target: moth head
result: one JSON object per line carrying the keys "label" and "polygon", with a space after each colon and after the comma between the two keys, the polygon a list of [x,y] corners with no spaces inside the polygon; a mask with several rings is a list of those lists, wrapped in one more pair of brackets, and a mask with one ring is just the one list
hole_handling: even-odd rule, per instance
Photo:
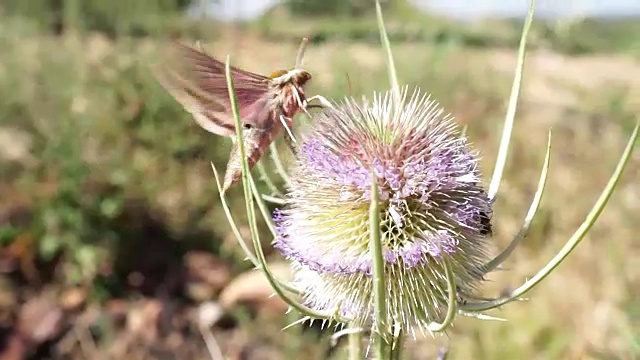
{"label": "moth head", "polygon": [[281,87],[289,84],[293,84],[297,86],[304,86],[312,77],[310,73],[305,70],[295,68],[291,70],[280,70],[273,73],[269,76],[272,80],[272,84],[277,87]]}
{"label": "moth head", "polygon": [[312,77],[310,73],[304,70],[300,69],[295,69],[293,74],[292,77],[292,82],[299,86],[301,86],[305,85],[308,81],[312,79]]}

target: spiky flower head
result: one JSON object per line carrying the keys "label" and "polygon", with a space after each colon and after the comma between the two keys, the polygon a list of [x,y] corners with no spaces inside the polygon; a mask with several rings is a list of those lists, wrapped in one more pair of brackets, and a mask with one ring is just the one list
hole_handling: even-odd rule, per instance
{"label": "spiky flower head", "polygon": [[416,90],[409,99],[403,90],[401,102],[395,106],[391,92],[375,96],[372,102],[349,100],[314,117],[310,134],[303,143],[292,173],[287,208],[276,211],[274,218],[278,232],[274,246],[293,263],[296,274],[295,285],[302,290],[306,304],[316,310],[337,311],[342,315],[354,319],[364,326],[374,325],[373,309],[372,256],[369,246],[369,214],[371,182],[376,181],[379,189],[381,240],[385,265],[388,318],[405,331],[424,330],[429,322],[441,320],[447,308],[447,283],[444,266],[446,260],[453,271],[459,295],[472,294],[481,279],[479,268],[487,259],[487,235],[490,229],[487,220],[491,213],[490,203],[480,183],[477,158],[449,115],[445,115],[438,104]]}

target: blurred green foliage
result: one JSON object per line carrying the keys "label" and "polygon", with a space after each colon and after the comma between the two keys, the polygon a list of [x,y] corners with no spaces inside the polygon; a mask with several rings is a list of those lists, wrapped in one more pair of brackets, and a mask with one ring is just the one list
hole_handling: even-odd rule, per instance
{"label": "blurred green foliage", "polygon": [[[35,240],[33,250],[43,262],[64,260],[59,280],[64,283],[92,283],[104,264],[109,268],[117,249],[138,242],[156,243],[164,238],[196,237],[199,225],[212,203],[216,203],[212,186],[194,205],[171,219],[153,218],[163,189],[187,180],[175,178],[182,172],[181,167],[208,147],[206,159],[224,161],[224,154],[212,154],[211,146],[217,143],[194,128],[179,106],[158,87],[148,68],[153,55],[133,51],[133,40],[120,42],[116,47],[102,36],[89,44],[85,38],[73,36],[62,40],[41,36],[14,19],[0,24],[1,32],[0,45],[5,51],[0,63],[4,96],[0,97],[0,126],[2,130],[26,135],[26,140],[11,137],[4,147],[25,148],[26,153],[4,164],[1,171],[3,204],[0,208],[0,217],[7,216],[0,224],[0,243],[6,245],[24,233]],[[199,246],[212,249],[214,235],[209,235]],[[26,208],[27,216],[21,216],[20,208]],[[186,205],[179,197],[175,206]]]}
{"label": "blurred green foliage", "polygon": [[166,25],[171,23],[168,19],[179,17],[180,12],[185,10],[192,0],[155,0],[133,1],[94,1],[72,0],[4,0],[0,6],[7,16],[20,16],[29,19],[42,28],[58,33],[70,28],[102,32],[111,36],[122,35],[141,35],[156,34],[166,30]]}
{"label": "blurred green foliage", "polygon": [[[185,12],[190,5],[199,6],[201,1],[189,0],[103,1],[63,0],[4,0],[0,5],[0,14],[7,16],[18,16],[40,30],[59,33],[69,29],[100,32],[111,37],[122,36],[157,36],[186,34],[196,38],[203,38],[203,24],[187,18]],[[304,33],[315,42],[342,40],[377,42],[378,34],[373,15],[375,11],[370,0],[287,0],[275,7],[286,11],[270,11],[263,17],[247,24],[260,30],[269,39],[290,41]],[[417,11],[405,0],[383,2],[383,8],[389,19],[389,37],[395,43],[407,41],[457,43],[462,46],[482,47],[495,46],[515,46],[519,39],[520,20],[488,22],[481,26],[464,26]],[[638,42],[635,36],[626,36],[640,32],[640,22],[630,18],[613,22],[590,19],[574,19],[558,22],[543,22],[536,27],[532,45],[550,46],[557,50],[573,54],[619,51],[634,52],[638,50]],[[305,21],[298,21],[300,16],[304,17]],[[210,30],[205,36],[212,36]],[[536,42],[536,38],[544,43]]]}

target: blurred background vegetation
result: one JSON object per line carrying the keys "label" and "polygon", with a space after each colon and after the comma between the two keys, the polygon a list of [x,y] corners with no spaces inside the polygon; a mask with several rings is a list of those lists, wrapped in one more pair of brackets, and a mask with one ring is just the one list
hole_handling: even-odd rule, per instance
{"label": "blurred background vegetation", "polygon": [[[343,347],[332,348],[315,326],[279,330],[294,319],[277,299],[269,298],[269,287],[241,256],[221,208],[209,161],[224,168],[230,142],[204,133],[152,77],[148,67],[161,59],[172,38],[191,43],[200,39],[209,52],[221,58],[230,52],[237,65],[261,74],[292,65],[300,39],[307,35],[312,41],[305,64],[315,77],[308,93],[334,97],[369,95],[387,88],[384,58],[375,24],[373,0],[290,0],[253,19],[234,23],[199,17],[197,8],[207,3],[187,0],[2,0],[0,12],[0,359],[210,359],[197,324],[209,324],[220,346],[231,359],[343,359]],[[578,226],[608,178],[640,111],[640,21],[636,19],[579,19],[535,21],[523,91],[507,173],[494,215],[496,248],[502,248],[516,232],[535,188],[549,129],[553,127],[552,169],[542,210],[527,241],[508,263],[508,269],[492,276],[485,289],[488,296],[517,285],[546,262]],[[493,314],[508,319],[508,323],[461,319],[448,338],[420,339],[409,345],[409,359],[434,359],[440,344],[450,343],[452,359],[634,359],[640,357],[640,250],[639,241],[640,153],[636,152],[618,190],[592,232],[571,258],[531,294],[531,301],[513,304]],[[492,19],[458,22],[416,10],[406,0],[386,3],[385,14],[401,81],[429,92],[457,118],[483,156],[483,173],[490,176],[513,72],[522,20]],[[244,219],[240,187],[230,191],[233,212],[241,223]],[[271,249],[264,230],[265,248],[274,264],[286,277],[286,267]],[[195,16],[186,16],[189,7],[196,7]]]}

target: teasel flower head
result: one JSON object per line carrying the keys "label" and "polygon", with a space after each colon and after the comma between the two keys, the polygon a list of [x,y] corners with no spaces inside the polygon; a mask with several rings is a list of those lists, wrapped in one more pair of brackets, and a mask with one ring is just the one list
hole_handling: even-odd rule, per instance
{"label": "teasel flower head", "polygon": [[372,270],[373,257],[369,245],[369,216],[372,182],[376,182],[379,196],[380,224],[387,295],[387,318],[414,335],[416,329],[424,332],[428,324],[442,319],[447,310],[448,291],[445,264],[451,269],[459,297],[474,293],[482,279],[480,268],[488,259],[488,236],[490,232],[491,204],[482,186],[477,157],[449,115],[435,102],[417,89],[410,97],[405,89],[397,105],[391,92],[375,95],[372,101],[347,100],[313,117],[311,130],[303,141],[298,157],[291,174],[286,208],[275,211],[274,220],[277,226],[277,235],[273,245],[293,264],[296,275],[294,285],[302,290],[305,304],[315,310],[336,311],[342,316],[354,319],[359,325],[375,327]]}

